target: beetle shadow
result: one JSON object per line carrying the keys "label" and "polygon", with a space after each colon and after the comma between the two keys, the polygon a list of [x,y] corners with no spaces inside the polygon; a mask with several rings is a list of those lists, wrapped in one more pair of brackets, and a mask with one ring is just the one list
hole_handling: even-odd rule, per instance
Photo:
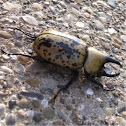
{"label": "beetle shadow", "polygon": [[39,78],[39,80],[41,80],[40,84],[41,86],[45,86],[47,87],[54,88],[55,90],[56,86],[61,85],[65,85],[73,75],[73,71],[68,68],[66,68],[53,64],[46,63],[37,61],[32,62],[30,65],[29,64],[26,68],[26,71],[24,72],[32,74],[34,76]]}
{"label": "beetle shadow", "polygon": [[[25,72],[31,73],[36,76],[40,77],[44,77],[46,79],[50,79],[47,77],[51,77],[54,81],[57,81],[56,87],[57,86],[61,87],[58,85],[65,85],[70,80],[73,75],[73,70],[69,68],[56,65],[57,64],[44,63],[46,62],[33,61],[35,62],[33,62],[29,65],[26,67],[26,71]],[[76,81],[77,81],[78,85],[77,83],[78,87],[80,84],[80,89],[82,84],[85,86],[85,89],[90,88],[97,89],[95,90],[99,90],[101,89],[102,91],[102,88],[92,82],[86,78],[86,76],[84,75],[86,79],[82,82],[79,81],[80,75],[83,74],[81,70],[79,70],[79,74],[80,73]],[[76,85],[74,86],[74,83],[72,87],[77,87],[76,86]],[[49,84],[50,86],[49,82],[47,86],[46,84],[47,88]]]}

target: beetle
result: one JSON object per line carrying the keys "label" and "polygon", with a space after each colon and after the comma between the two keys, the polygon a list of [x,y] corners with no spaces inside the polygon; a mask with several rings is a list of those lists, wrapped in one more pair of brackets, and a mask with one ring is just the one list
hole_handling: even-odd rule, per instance
{"label": "beetle", "polygon": [[74,36],[60,32],[59,32],[55,30],[50,30],[44,31],[38,35],[34,35],[34,36],[28,33],[26,33],[20,29],[18,28],[7,27],[7,28],[11,28],[15,30],[18,30],[22,32],[26,35],[30,37],[34,42],[33,44],[33,48],[36,53],[39,56],[33,56],[22,54],[13,54],[7,53],[2,49],[1,48],[2,52],[8,55],[20,55],[28,57],[39,61],[44,62],[55,64],[63,67],[67,67],[73,70],[74,75],[70,80],[64,87],[60,88],[54,97],[53,100],[55,100],[58,95],[61,91],[69,88],[69,87],[73,82],[73,81],[77,79],[78,75],[78,69],[81,69],[83,66],[84,68],[86,77],[91,81],[99,85],[104,89],[103,85],[97,81],[96,82],[95,77],[107,76],[108,77],[114,77],[120,74],[121,73],[109,74],[105,72],[105,66],[103,66],[107,63],[113,63],[119,65],[121,68],[122,66],[119,61],[116,60],[103,53],[92,47],[88,47],[86,43],[82,40]]}

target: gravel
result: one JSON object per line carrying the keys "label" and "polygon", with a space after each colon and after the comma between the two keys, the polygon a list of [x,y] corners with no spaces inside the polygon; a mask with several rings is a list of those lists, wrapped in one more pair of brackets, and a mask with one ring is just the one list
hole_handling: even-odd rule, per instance
{"label": "gravel", "polygon": [[[60,93],[57,98],[55,104],[51,104],[49,101],[56,93],[58,89],[56,85],[65,85],[70,79],[72,75],[72,71],[66,68],[62,68],[54,65],[38,62],[25,57],[11,56],[0,53],[0,121],[0,125],[69,125],[126,125],[126,105],[125,107],[126,99],[126,59],[126,21],[125,17],[126,11],[126,0],[95,0],[91,1],[77,0],[67,0],[63,1],[53,0],[44,1],[36,0],[15,1],[11,0],[0,0],[0,48],[5,47],[6,52],[17,53],[21,53],[30,55],[34,55],[34,52],[31,39],[19,31],[7,28],[1,28],[4,26],[17,27],[32,35],[39,35],[44,30],[51,29],[55,29],[61,32],[68,33],[84,40],[90,47],[94,47],[99,50],[106,53],[119,61],[124,66],[119,69],[121,74],[119,76],[112,78],[103,77],[99,79],[97,78],[104,86],[102,87],[114,89],[116,90],[107,92],[93,83],[87,80],[82,69],[79,77],[68,90],[67,93],[63,92]],[[116,66],[111,65],[111,69],[108,67],[108,72],[112,73],[114,68],[116,72]]]}

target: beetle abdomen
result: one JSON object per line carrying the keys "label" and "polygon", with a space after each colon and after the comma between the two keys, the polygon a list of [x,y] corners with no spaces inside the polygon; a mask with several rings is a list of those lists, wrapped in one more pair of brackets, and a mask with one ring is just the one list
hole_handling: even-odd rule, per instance
{"label": "beetle abdomen", "polygon": [[72,69],[77,69],[83,67],[84,61],[86,54],[86,44],[81,40],[75,37],[70,35],[64,34],[63,33],[52,30],[48,31],[43,31],[39,37],[38,36],[33,45],[33,47],[34,49],[37,54],[44,59],[52,63],[71,68]]}

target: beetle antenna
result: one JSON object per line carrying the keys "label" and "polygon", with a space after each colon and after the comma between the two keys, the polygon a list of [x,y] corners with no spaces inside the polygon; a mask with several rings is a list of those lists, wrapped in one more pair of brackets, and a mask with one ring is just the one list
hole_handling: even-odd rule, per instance
{"label": "beetle antenna", "polygon": [[29,33],[25,32],[19,28],[6,26],[4,27],[5,26],[0,26],[2,28],[9,28],[15,30],[17,30],[21,32],[32,39],[33,40],[34,40],[38,37],[35,35],[33,35]]}

